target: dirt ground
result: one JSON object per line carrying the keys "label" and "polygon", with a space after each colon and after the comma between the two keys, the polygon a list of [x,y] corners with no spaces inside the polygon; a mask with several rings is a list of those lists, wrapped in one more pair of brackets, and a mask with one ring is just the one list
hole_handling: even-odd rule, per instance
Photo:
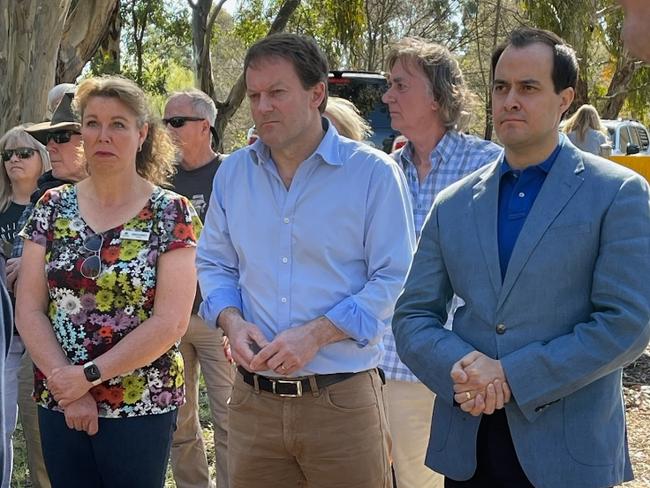
{"label": "dirt ground", "polygon": [[625,488],[650,488],[650,348],[648,348],[642,356],[624,370],[624,388],[627,417],[628,435],[631,459],[636,479],[621,486]]}

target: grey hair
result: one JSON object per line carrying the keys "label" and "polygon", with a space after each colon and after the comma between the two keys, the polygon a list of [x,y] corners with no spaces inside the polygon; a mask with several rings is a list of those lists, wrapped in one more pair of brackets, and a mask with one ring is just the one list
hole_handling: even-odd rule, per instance
{"label": "grey hair", "polygon": [[48,118],[51,118],[52,115],[66,92],[74,92],[76,86],[71,83],[62,83],[57,85],[56,85],[48,92],[47,103]]}
{"label": "grey hair", "polygon": [[174,99],[182,97],[186,97],[189,99],[192,109],[196,116],[203,117],[209,121],[210,126],[214,126],[217,114],[217,110],[214,102],[204,91],[193,88],[186,90],[172,92],[167,102],[168,103]]}
{"label": "grey hair", "polygon": [[[46,147],[24,130],[27,127],[32,124],[26,124],[17,126],[11,129],[0,138],[0,151],[4,150],[11,144],[12,148],[25,147],[34,149],[40,156],[42,165],[41,174],[45,173],[51,169],[50,157]],[[9,206],[11,202],[12,192],[11,184],[3,163],[0,172],[0,212],[4,212]]]}
{"label": "grey hair", "polygon": [[408,62],[421,69],[428,81],[432,97],[439,105],[442,122],[447,129],[452,129],[459,125],[472,96],[466,87],[461,69],[457,61],[446,47],[438,44],[414,37],[405,37],[392,46],[387,58],[387,66],[390,71],[398,60],[408,61],[404,68],[408,70]]}

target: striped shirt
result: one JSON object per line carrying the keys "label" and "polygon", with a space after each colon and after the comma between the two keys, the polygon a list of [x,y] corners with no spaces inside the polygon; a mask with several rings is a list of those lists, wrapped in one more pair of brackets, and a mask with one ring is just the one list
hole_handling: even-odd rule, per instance
{"label": "striped shirt", "polygon": [[[426,218],[438,193],[448,186],[485,165],[495,160],[500,156],[502,149],[500,145],[452,130],[446,132],[433,150],[430,156],[432,167],[424,181],[420,182],[413,160],[413,148],[410,142],[391,155],[405,172],[412,199],[415,230],[418,238]],[[385,371],[387,378],[392,380],[414,382],[418,381],[411,371],[402,363],[397,354],[392,328],[388,328],[384,340],[385,351],[380,366]],[[463,303],[455,296],[449,308],[451,312]],[[454,314],[449,312],[446,328],[450,326]]]}

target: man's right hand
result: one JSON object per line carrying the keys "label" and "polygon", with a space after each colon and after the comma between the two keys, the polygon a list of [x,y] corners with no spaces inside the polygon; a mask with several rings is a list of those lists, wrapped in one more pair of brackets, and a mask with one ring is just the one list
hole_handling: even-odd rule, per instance
{"label": "man's right hand", "polygon": [[67,426],[78,431],[84,431],[90,435],[95,435],[98,431],[98,413],[96,401],[91,394],[88,392],[80,398],[72,402],[64,408],[64,413]]}
{"label": "man's right hand", "polygon": [[259,350],[268,344],[268,340],[256,325],[243,319],[240,311],[234,308],[226,308],[220,314],[218,320],[218,324],[223,330],[228,339],[233,360],[239,365],[252,372],[250,365],[251,360]]}

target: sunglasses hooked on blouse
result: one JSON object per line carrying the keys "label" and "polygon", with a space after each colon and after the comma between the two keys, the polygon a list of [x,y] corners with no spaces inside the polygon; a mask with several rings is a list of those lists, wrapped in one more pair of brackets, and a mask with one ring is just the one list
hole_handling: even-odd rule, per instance
{"label": "sunglasses hooked on blouse", "polygon": [[184,116],[174,116],[176,117],[164,118],[162,120],[165,126],[170,125],[174,128],[178,128],[182,127],[189,121],[201,121],[206,119],[202,117]]}
{"label": "sunglasses hooked on blouse", "polygon": [[61,144],[68,143],[71,139],[74,134],[79,134],[79,132],[68,130],[52,132],[45,133],[42,137],[44,145],[47,145],[51,140],[57,143],[57,144]]}

